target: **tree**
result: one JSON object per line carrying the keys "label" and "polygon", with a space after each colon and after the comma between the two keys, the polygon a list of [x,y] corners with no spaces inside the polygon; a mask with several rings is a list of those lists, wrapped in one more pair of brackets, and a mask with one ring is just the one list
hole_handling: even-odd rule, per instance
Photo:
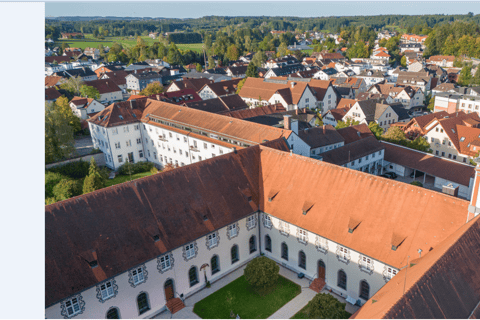
{"label": "tree", "polygon": [[83,194],[89,193],[94,191],[105,187],[105,180],[103,176],[101,175],[100,170],[96,164],[96,163],[93,157],[92,157],[90,162],[89,173],[87,177],[85,178],[83,188]]}
{"label": "tree", "polygon": [[81,129],[80,118],[73,114],[71,107],[69,106],[68,99],[63,96],[58,98],[55,104],[59,112],[61,112],[67,120],[69,125],[71,126],[74,131],[74,133],[81,131]]}
{"label": "tree", "polygon": [[100,95],[99,90],[92,86],[82,85],[80,89],[80,93],[82,97],[86,97],[98,100],[100,99]]}
{"label": "tree", "polygon": [[247,77],[251,77],[258,78],[259,76],[257,68],[252,61],[252,63],[251,61],[247,67],[246,76]]}
{"label": "tree", "polygon": [[80,89],[84,84],[83,79],[79,76],[75,77],[71,77],[64,83],[60,85],[60,88],[65,90],[71,94],[72,96],[75,95],[79,95],[80,93]]}
{"label": "tree", "polygon": [[471,78],[471,83],[474,85],[480,85],[480,66],[477,65],[475,74],[474,75],[472,79]]}
{"label": "tree", "polygon": [[336,126],[335,129],[338,129],[348,127],[359,124],[359,121],[356,121],[350,118],[345,122],[343,121],[338,121]]}
{"label": "tree", "polygon": [[469,65],[463,67],[459,75],[457,83],[462,86],[468,86],[470,83],[472,78],[471,73],[471,66],[467,66]]}
{"label": "tree", "polygon": [[261,68],[263,64],[267,59],[267,58],[266,54],[262,51],[257,51],[252,58],[251,63],[253,63],[257,68]]}
{"label": "tree", "polygon": [[380,138],[384,131],[384,129],[379,126],[379,124],[373,121],[371,122],[370,122],[368,126],[377,139],[381,139]]}
{"label": "tree", "polygon": [[156,81],[155,82],[149,83],[140,93],[140,95],[149,96],[162,93],[164,89],[160,82]]}
{"label": "tree", "polygon": [[58,184],[57,183],[53,189],[53,193],[56,201],[62,201],[81,194],[81,186],[79,182],[79,181],[72,179],[63,179]]}
{"label": "tree", "polygon": [[272,260],[264,256],[260,256],[252,260],[247,266],[244,270],[244,275],[247,282],[256,290],[261,292],[265,292],[276,284],[279,276],[279,266]]}
{"label": "tree", "polygon": [[407,56],[403,55],[400,62],[402,67],[406,68],[407,64],[406,57]]}
{"label": "tree", "polygon": [[45,108],[45,163],[51,163],[57,161],[73,153],[75,149],[74,146],[74,129],[69,124],[69,119],[64,113],[60,111],[57,105],[53,103],[46,103]]}
{"label": "tree", "polygon": [[333,296],[329,294],[323,293],[319,293],[306,305],[306,312],[309,319],[346,319],[349,317],[349,313],[345,311],[346,303],[342,303]]}
{"label": "tree", "polygon": [[287,51],[288,49],[286,44],[285,43],[281,43],[279,47],[277,49],[277,55],[278,57],[282,57],[287,55]]}
{"label": "tree", "polygon": [[233,44],[227,48],[226,56],[230,61],[234,61],[238,60],[239,56],[239,53],[237,47]]}
{"label": "tree", "polygon": [[138,35],[136,42],[138,47],[139,46],[146,46],[146,44],[144,40],[144,39],[139,36]]}
{"label": "tree", "polygon": [[201,65],[198,63],[196,65],[196,71],[198,72],[202,72],[202,68],[203,69]]}
{"label": "tree", "polygon": [[240,81],[239,82],[237,85],[236,95],[237,93],[238,95],[245,82],[247,78],[245,78]]}
{"label": "tree", "polygon": [[399,143],[402,141],[406,140],[406,137],[404,131],[399,127],[395,126],[391,126],[387,131],[387,132],[382,135],[382,139],[383,137],[384,139],[395,143]]}
{"label": "tree", "polygon": [[211,56],[209,56],[208,59],[208,68],[210,69],[215,68],[215,61],[213,57]]}

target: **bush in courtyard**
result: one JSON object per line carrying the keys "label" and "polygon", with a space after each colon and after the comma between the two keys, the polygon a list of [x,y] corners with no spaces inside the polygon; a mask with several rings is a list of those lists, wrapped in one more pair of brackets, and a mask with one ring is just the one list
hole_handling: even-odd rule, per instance
{"label": "bush in courtyard", "polygon": [[89,193],[94,191],[105,187],[105,179],[100,172],[100,170],[96,164],[96,163],[93,157],[92,156],[90,163],[89,171],[89,175],[85,178],[83,186],[83,194]]}
{"label": "bush in courtyard", "polygon": [[62,179],[58,184],[57,183],[53,189],[53,194],[56,200],[58,201],[65,200],[78,195],[82,194],[82,184],[80,181],[69,179]]}
{"label": "bush in courtyard", "polygon": [[421,182],[417,181],[412,181],[410,184],[421,187],[423,187],[423,184]]}
{"label": "bush in courtyard", "polygon": [[309,319],[348,319],[350,315],[345,309],[346,303],[342,303],[333,296],[329,294],[323,293],[319,293],[307,304],[306,311],[307,315]]}
{"label": "bush in courtyard", "polygon": [[85,161],[75,161],[63,165],[48,169],[47,171],[52,172],[58,173],[73,179],[79,179],[84,178],[88,175],[89,171],[89,163]]}
{"label": "bush in courtyard", "polygon": [[128,175],[133,174],[142,173],[150,171],[153,167],[153,163],[149,162],[140,162],[132,164],[132,163],[127,162],[118,169],[118,173],[121,175]]}
{"label": "bush in courtyard", "polygon": [[248,264],[244,271],[245,278],[250,285],[256,290],[261,290],[263,291],[274,286],[277,282],[279,275],[279,266],[272,260],[264,256],[262,256],[254,259]]}
{"label": "bush in courtyard", "polygon": [[66,179],[67,178],[59,173],[46,171],[45,174],[45,198],[49,198],[53,197],[53,189],[57,183],[58,184],[62,179]]}

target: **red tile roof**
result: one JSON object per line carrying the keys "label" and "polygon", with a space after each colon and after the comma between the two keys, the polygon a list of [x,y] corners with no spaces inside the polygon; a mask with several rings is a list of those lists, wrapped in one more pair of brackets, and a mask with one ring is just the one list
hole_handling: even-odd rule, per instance
{"label": "red tile roof", "polygon": [[55,60],[59,65],[62,62],[70,62],[72,60],[71,57],[67,56],[48,56],[50,57],[45,57],[45,62],[48,63],[53,63]]}
{"label": "red tile roof", "polygon": [[59,76],[46,76],[45,79],[45,87],[52,87],[58,84],[58,82],[63,78]]}
{"label": "red tile roof", "polygon": [[248,109],[229,111],[219,113],[226,116],[233,117],[239,119],[243,119],[250,118],[262,115],[265,115],[279,113],[284,112],[287,110],[280,104],[278,104],[274,105],[270,105],[258,107],[252,109]]}
{"label": "red tile roof", "polygon": [[118,86],[113,80],[107,79],[98,79],[100,80],[85,81],[85,85],[95,87],[99,92],[101,94],[116,92],[120,91],[121,93],[121,89]]}
{"label": "red tile roof", "polygon": [[61,95],[55,88],[46,88],[45,91],[45,100],[55,100],[62,96]]}
{"label": "red tile roof", "polygon": [[361,125],[356,125],[344,128],[338,129],[337,132],[344,138],[345,142],[345,144],[349,144],[356,141],[370,137],[374,136],[373,134],[366,124],[359,124]]}

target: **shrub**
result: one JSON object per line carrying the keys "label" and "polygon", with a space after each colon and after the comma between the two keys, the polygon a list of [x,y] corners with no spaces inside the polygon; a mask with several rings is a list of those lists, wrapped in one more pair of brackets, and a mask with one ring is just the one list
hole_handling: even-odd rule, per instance
{"label": "shrub", "polygon": [[47,171],[52,172],[59,173],[67,177],[74,179],[79,179],[83,178],[87,176],[89,172],[89,163],[85,161],[75,161],[63,165],[48,169]]}
{"label": "shrub", "polygon": [[134,164],[127,162],[118,169],[118,173],[121,175],[125,175],[141,173],[150,171],[153,167],[153,163],[149,162],[139,162]]}
{"label": "shrub", "polygon": [[53,189],[57,183],[58,184],[62,179],[66,179],[67,178],[59,173],[46,171],[45,174],[45,198],[48,198],[53,197]]}
{"label": "shrub", "polygon": [[277,282],[279,275],[279,266],[272,260],[266,257],[262,256],[254,259],[248,264],[244,271],[244,276],[247,281],[254,289],[263,291],[268,289],[274,286]]}
{"label": "shrub", "polygon": [[323,293],[319,293],[307,304],[306,311],[309,319],[348,319],[350,315],[345,309],[346,303],[342,303],[330,294]]}
{"label": "shrub", "polygon": [[89,193],[94,191],[105,187],[105,181],[104,177],[100,172],[100,170],[96,164],[96,163],[93,157],[92,156],[90,163],[89,171],[89,175],[85,178],[83,186],[83,194]]}
{"label": "shrub", "polygon": [[53,189],[53,194],[56,200],[59,201],[68,199],[74,196],[76,196],[82,194],[82,184],[80,181],[69,179],[63,179],[58,184],[57,183]]}
{"label": "shrub", "polygon": [[413,181],[409,184],[421,187],[423,187],[423,184],[421,182],[417,181]]}

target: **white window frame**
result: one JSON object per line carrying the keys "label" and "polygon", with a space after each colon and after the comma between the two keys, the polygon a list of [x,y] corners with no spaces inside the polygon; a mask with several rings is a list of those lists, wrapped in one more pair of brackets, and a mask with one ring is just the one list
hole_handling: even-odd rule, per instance
{"label": "white window frame", "polygon": [[140,284],[141,283],[145,281],[144,272],[143,267],[139,267],[132,270],[132,277],[134,285]]}
{"label": "white window frame", "polygon": [[217,245],[218,244],[218,240],[217,235],[216,233],[212,233],[207,236],[207,239],[208,247],[211,248]]}
{"label": "white window frame", "polygon": [[299,231],[299,236],[298,240],[303,243],[307,243],[308,241],[308,232],[305,230],[301,229],[297,230]]}
{"label": "white window frame", "polygon": [[234,224],[228,226],[228,230],[230,237],[231,238],[232,238],[238,235],[237,231],[237,227],[235,222]]}
{"label": "white window frame", "polygon": [[193,243],[191,243],[187,245],[186,244],[185,249],[186,257],[187,259],[191,259],[191,258],[195,257],[195,248]]}
{"label": "white window frame", "polygon": [[104,301],[113,296],[114,296],[113,282],[112,281],[108,281],[100,285],[100,290],[102,298],[103,302]]}
{"label": "white window frame", "polygon": [[370,258],[366,256],[361,256],[360,259],[360,268],[364,269],[363,270],[368,272],[373,271],[373,259]]}
{"label": "white window frame", "polygon": [[264,226],[268,228],[271,228],[272,227],[272,223],[270,215],[266,214],[265,213],[264,220]]}
{"label": "white window frame", "polygon": [[164,271],[165,271],[171,268],[172,267],[170,257],[170,255],[168,254],[163,256],[160,259],[161,270]]}
{"label": "white window frame", "polygon": [[80,313],[81,311],[79,300],[78,296],[73,298],[66,301],[65,302],[65,308],[67,315],[69,318],[74,316],[75,315]]}
{"label": "white window frame", "polygon": [[395,269],[391,267],[387,267],[386,272],[386,278],[389,280],[387,281],[391,280],[397,273],[397,269],[396,271]]}
{"label": "white window frame", "polygon": [[348,261],[349,253],[349,249],[348,249],[344,247],[340,246],[339,251],[339,258],[345,261]]}
{"label": "white window frame", "polygon": [[247,218],[247,229],[249,230],[255,227],[256,223],[255,215],[252,215]]}

